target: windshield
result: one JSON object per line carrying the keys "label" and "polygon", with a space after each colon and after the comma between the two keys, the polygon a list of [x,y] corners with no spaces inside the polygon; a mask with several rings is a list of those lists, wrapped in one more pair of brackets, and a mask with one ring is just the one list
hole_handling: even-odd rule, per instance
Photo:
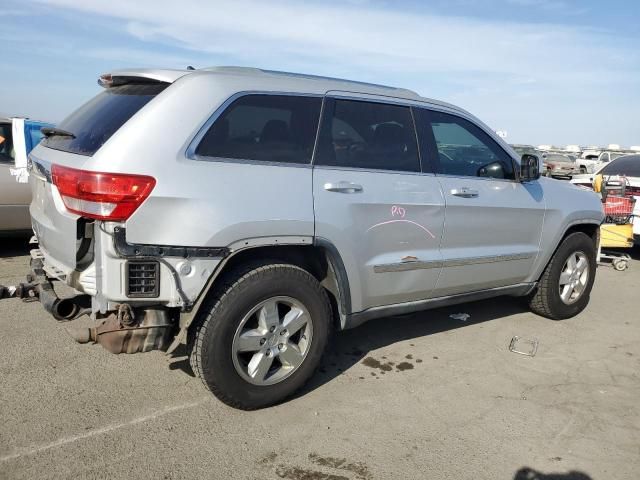
{"label": "windshield", "polygon": [[618,158],[607,165],[599,172],[607,176],[623,176],[640,177],[640,155],[626,155]]}
{"label": "windshield", "polygon": [[129,84],[108,88],[78,109],[58,125],[59,129],[70,132],[73,136],[53,135],[41,142],[47,147],[88,156],[92,155],[121,127],[137,112],[160,92],[166,88],[167,84],[152,83],[154,84]]}

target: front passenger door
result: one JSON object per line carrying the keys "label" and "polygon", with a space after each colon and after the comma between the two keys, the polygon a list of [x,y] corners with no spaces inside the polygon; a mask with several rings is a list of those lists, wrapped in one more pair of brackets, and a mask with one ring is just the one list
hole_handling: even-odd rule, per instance
{"label": "front passenger door", "polygon": [[506,151],[481,128],[469,120],[453,114],[416,108],[423,151],[423,156],[431,156],[445,197],[445,226],[440,249],[443,259],[443,268],[434,291],[434,296],[445,296],[517,284],[525,281],[538,254],[545,207],[539,182],[519,183],[515,169],[517,165]]}

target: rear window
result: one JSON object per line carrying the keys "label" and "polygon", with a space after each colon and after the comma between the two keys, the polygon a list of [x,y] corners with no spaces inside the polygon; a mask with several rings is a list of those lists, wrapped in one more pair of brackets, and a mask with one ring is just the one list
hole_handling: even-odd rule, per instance
{"label": "rear window", "polygon": [[552,162],[572,162],[572,160],[570,157],[563,155],[551,154],[547,154],[546,159],[547,161]]}
{"label": "rear window", "polygon": [[227,158],[299,164],[309,164],[312,156],[322,102],[321,98],[301,96],[263,95],[245,95],[233,102],[215,122],[205,135],[196,150],[196,154],[209,157]]}
{"label": "rear window", "polygon": [[129,84],[108,88],[78,109],[57,126],[59,129],[67,131],[73,134],[75,138],[64,136],[51,136],[43,141],[43,145],[55,149],[88,156],[92,155],[121,127],[137,112],[158,94],[169,85],[165,83],[151,83],[149,84]]}
{"label": "rear window", "polygon": [[640,177],[640,155],[628,155],[623,157],[620,157],[605,166],[600,173],[604,175],[619,176],[623,176]]}

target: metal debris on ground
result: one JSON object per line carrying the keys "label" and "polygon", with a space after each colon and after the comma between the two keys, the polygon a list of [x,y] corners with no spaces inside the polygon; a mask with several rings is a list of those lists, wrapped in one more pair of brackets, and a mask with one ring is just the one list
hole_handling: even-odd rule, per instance
{"label": "metal debris on ground", "polygon": [[449,317],[455,320],[460,320],[464,322],[466,322],[470,317],[470,315],[466,313],[455,313],[457,314],[453,314],[449,315]]}
{"label": "metal debris on ground", "polygon": [[536,353],[538,348],[539,343],[538,339],[528,339],[517,336],[514,336],[511,340],[509,347],[509,350],[514,353],[533,357]]}

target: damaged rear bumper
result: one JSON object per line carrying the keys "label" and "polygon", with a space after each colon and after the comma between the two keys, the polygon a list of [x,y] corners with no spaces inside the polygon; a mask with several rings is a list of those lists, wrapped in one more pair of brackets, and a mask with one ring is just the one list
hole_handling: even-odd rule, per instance
{"label": "damaged rear bumper", "polygon": [[[166,350],[174,336],[178,322],[178,310],[158,305],[149,306],[142,308],[134,308],[126,302],[118,305],[116,310],[97,320],[97,324],[93,327],[67,328],[67,332],[79,343],[98,343],[113,354],[146,352],[153,350]],[[45,310],[59,321],[69,321],[86,314],[92,314],[91,305],[91,296],[83,294],[68,298],[60,298],[53,287],[52,280],[48,277],[43,264],[44,260],[34,252],[30,263],[31,271],[26,277],[27,282],[14,286],[0,286],[0,299],[9,298],[18,298],[28,301],[39,300]]]}
{"label": "damaged rear bumper", "polygon": [[19,298],[25,300],[39,300],[47,312],[51,314],[58,320],[71,320],[77,317],[90,312],[90,297],[87,295],[79,295],[69,298],[59,298],[52,285],[43,268],[43,260],[40,258],[31,258],[31,271],[26,277],[27,282],[12,286],[4,286],[0,285],[0,299],[11,298]]}

